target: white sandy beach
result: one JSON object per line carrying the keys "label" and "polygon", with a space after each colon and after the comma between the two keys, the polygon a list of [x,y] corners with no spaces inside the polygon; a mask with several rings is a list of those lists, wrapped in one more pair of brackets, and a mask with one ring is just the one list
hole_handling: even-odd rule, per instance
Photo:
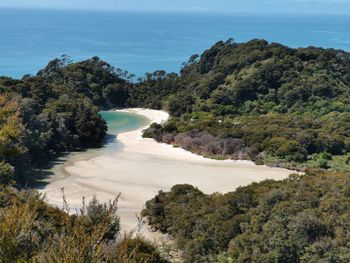
{"label": "white sandy beach", "polygon": [[[136,216],[142,209],[146,201],[154,197],[159,190],[168,191],[173,185],[188,183],[196,186],[205,193],[219,192],[224,193],[231,191],[238,187],[269,178],[278,180],[286,178],[292,172],[285,169],[258,166],[249,161],[213,160],[204,158],[179,148],[175,148],[169,145],[158,143],[151,139],[145,139],[141,137],[142,129],[124,133],[118,135],[117,139],[123,146],[122,150],[117,152],[111,156],[103,156],[83,161],[76,162],[65,168],[69,176],[55,180],[48,184],[40,191],[47,194],[47,202],[60,206],[62,205],[62,194],[59,188],[64,187],[66,197],[72,209],[81,207],[83,195],[89,201],[95,194],[100,201],[107,201],[114,198],[118,193],[122,194],[119,203],[119,212],[123,230],[133,230],[137,224]],[[168,114],[163,111],[136,108],[121,110],[122,111],[131,112],[145,116],[152,122],[160,123],[168,119]]]}

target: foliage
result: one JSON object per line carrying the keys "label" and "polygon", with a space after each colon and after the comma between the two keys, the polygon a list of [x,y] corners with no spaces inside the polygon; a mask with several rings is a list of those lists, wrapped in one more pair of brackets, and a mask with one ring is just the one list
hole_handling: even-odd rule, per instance
{"label": "foliage", "polygon": [[[69,214],[69,208],[66,202],[63,209],[54,208],[46,204],[41,195],[34,191],[19,191],[3,187],[0,191],[0,262],[75,262],[79,263],[98,262],[116,262],[120,263],[143,262],[148,263],[157,262],[167,262],[160,257],[159,253],[153,245],[147,241],[129,234],[124,236],[120,236],[119,220],[117,214],[117,199],[107,204],[100,204],[95,198],[77,214]],[[122,249],[126,246],[128,250]]]}
{"label": "foliage", "polygon": [[147,202],[143,215],[147,217],[153,228],[172,235],[175,239],[177,244],[184,252],[186,262],[348,262],[350,258],[349,236],[350,200],[349,196],[350,174],[346,172],[341,173],[316,171],[309,171],[304,175],[292,175],[287,179],[280,181],[267,180],[260,183],[255,183],[224,195],[218,194],[206,195],[190,185],[179,185],[174,187],[168,192],[161,192],[153,199]]}
{"label": "foliage", "polygon": [[[267,156],[272,156],[280,160],[273,165],[283,166],[286,162],[298,168],[300,163],[307,163],[311,155],[325,152],[332,155],[345,155],[349,150],[349,133],[350,57],[349,53],[339,50],[317,48],[313,47],[293,49],[276,43],[269,43],[263,40],[254,40],[244,43],[236,43],[231,39],[226,42],[219,42],[199,56],[193,56],[188,63],[185,63],[180,75],[170,80],[167,76],[152,86],[160,86],[167,78],[167,85],[162,90],[147,88],[149,99],[162,97],[160,104],[174,117],[162,127],[148,129],[145,135],[167,143],[171,143],[206,156],[224,156],[228,158],[250,159],[262,163],[268,163]],[[222,148],[227,139],[241,140],[240,146],[233,152],[227,152]],[[210,147],[204,148],[203,133],[212,136]],[[175,138],[179,135],[186,138],[176,143]],[[140,83],[142,89],[146,82]],[[323,160],[319,165],[325,167]]]}
{"label": "foliage", "polygon": [[21,135],[22,135],[23,128],[20,122],[20,120],[16,102],[12,100],[6,95],[0,95],[0,184],[10,184],[14,179],[14,167],[13,167],[16,163],[16,156],[22,153],[23,149],[21,145],[22,141]]}
{"label": "foliage", "polygon": [[166,263],[167,261],[162,258],[159,253],[152,244],[151,244],[142,237],[137,235],[134,239],[132,236],[126,234],[118,245],[117,250],[118,251],[117,255],[117,262],[126,263]]}
{"label": "foliage", "polygon": [[[96,147],[103,143],[107,128],[105,122],[97,112],[102,108],[108,108],[123,105],[127,98],[127,82],[124,78],[125,72],[115,69],[105,62],[101,61],[97,57],[78,63],[71,63],[67,57],[52,61],[35,76],[26,76],[19,81],[4,77],[0,78],[0,94],[5,94],[10,98],[6,100],[4,95],[0,96],[0,103],[2,107],[0,114],[1,133],[0,152],[0,161],[6,161],[10,158],[10,164],[15,167],[17,183],[25,184],[31,177],[31,171],[33,167],[37,167],[61,152],[83,149],[89,147]],[[6,108],[2,105],[8,100]]]}
{"label": "foliage", "polygon": [[[201,55],[193,55],[178,74],[159,71],[147,74],[137,82],[132,81],[133,75],[113,67],[96,57],[73,64],[67,56],[52,61],[35,76],[26,76],[19,80],[0,77],[0,185],[16,182],[18,186],[31,178],[33,169],[61,152],[97,147],[103,142],[107,127],[98,113],[99,109],[133,106],[168,110],[172,118],[163,125],[153,124],[145,131],[144,136],[181,147],[205,156],[216,158],[250,159],[258,163],[296,168],[315,167],[348,170],[350,162],[350,54],[344,51],[311,47],[294,49],[259,39],[237,44],[231,39],[225,42],[220,41]],[[186,262],[350,262],[349,233],[349,196],[350,174],[309,170],[305,175],[295,175],[279,183],[271,180],[239,188],[232,193],[207,195],[189,185],[176,185],[168,192],[161,192],[146,204],[143,214],[154,228],[174,237],[179,248],[183,250]],[[95,198],[77,214],[70,215],[66,204],[63,210],[47,206],[40,195],[34,191],[20,191],[1,186],[0,195],[0,262],[165,262],[154,246],[139,236],[128,234],[121,236],[116,201],[103,205]]]}
{"label": "foliage", "polygon": [[[244,43],[237,43],[230,39],[226,42],[220,41],[200,55],[193,55],[184,65],[180,74],[170,73],[161,70],[147,74],[137,82],[132,81],[134,75],[112,66],[96,57],[73,64],[67,56],[52,61],[35,76],[25,76],[20,81],[5,77],[0,78],[0,94],[7,94],[7,100],[16,105],[13,117],[7,116],[6,107],[2,118],[7,118],[7,132],[16,131],[11,140],[1,142],[0,147],[10,144],[15,147],[2,147],[10,151],[21,151],[11,157],[10,162],[4,157],[0,160],[14,166],[16,182],[24,184],[29,180],[32,167],[37,167],[59,153],[102,145],[106,132],[106,124],[98,114],[99,109],[134,106],[168,110],[172,117],[165,125],[151,128],[145,132],[145,136],[154,138],[159,141],[176,145],[205,156],[217,158],[250,159],[260,164],[300,168],[308,166],[314,155],[325,153],[335,156],[347,155],[350,150],[350,105],[349,101],[350,89],[350,55],[345,51],[311,47],[294,49],[275,43],[269,43],[263,40],[254,40]],[[331,161],[320,160],[312,165],[320,167],[332,167]],[[24,128],[13,129],[9,125],[19,127],[18,120]],[[347,163],[336,166],[348,168]],[[11,118],[17,119],[11,125]]]}

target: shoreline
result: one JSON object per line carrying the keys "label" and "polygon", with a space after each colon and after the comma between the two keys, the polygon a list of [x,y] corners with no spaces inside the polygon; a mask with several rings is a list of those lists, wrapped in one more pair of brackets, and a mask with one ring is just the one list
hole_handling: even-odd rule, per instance
{"label": "shoreline", "polygon": [[[209,159],[165,143],[159,143],[149,138],[142,138],[142,131],[153,122],[161,123],[169,119],[169,114],[163,111],[137,108],[129,108],[114,111],[132,113],[144,116],[149,120],[148,124],[138,129],[118,134],[117,139],[123,146],[121,150],[115,152],[110,156],[100,156],[63,165],[68,177],[54,179],[39,191],[45,193],[47,202],[62,207],[62,198],[61,187],[65,188],[65,197],[73,210],[81,208],[83,196],[88,202],[94,195],[102,202],[108,202],[120,193],[118,213],[121,219],[121,226],[123,231],[132,231],[137,225],[136,214],[140,213],[146,202],[154,197],[160,190],[167,191],[176,184],[191,184],[197,187],[206,194],[211,194],[215,192],[224,193],[233,191],[238,187],[268,179],[282,180],[295,171],[279,168],[255,165],[252,161],[221,160]],[[159,240],[159,234],[151,232],[146,226],[141,232],[148,238]]]}
{"label": "shoreline", "polygon": [[273,169],[282,169],[290,171],[290,173],[299,173],[300,171],[285,168],[276,166],[260,165],[256,165],[253,161],[249,160],[242,160],[226,159],[220,160],[207,157],[197,154],[187,150],[180,147],[175,147],[174,145],[161,142],[158,142],[151,138],[143,138],[142,135],[143,130],[149,127],[151,123],[161,124],[165,122],[169,119],[170,115],[166,112],[162,110],[155,110],[140,108],[127,108],[123,109],[118,109],[113,111],[118,112],[124,112],[136,114],[140,115],[146,118],[150,121],[147,125],[136,130],[131,131],[118,134],[118,139],[121,143],[124,139],[129,141],[131,136],[135,136],[135,139],[146,141],[151,141],[157,144],[161,145],[165,145],[170,148],[177,152],[177,154],[171,153],[172,157],[186,158],[187,161],[189,157],[194,160],[204,160],[209,161],[211,160],[215,162],[218,161],[224,163],[235,163],[251,165]]}

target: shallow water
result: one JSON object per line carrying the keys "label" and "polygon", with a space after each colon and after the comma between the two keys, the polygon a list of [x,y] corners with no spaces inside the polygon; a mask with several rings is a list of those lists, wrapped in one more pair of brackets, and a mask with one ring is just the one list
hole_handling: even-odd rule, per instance
{"label": "shallow water", "polygon": [[115,135],[120,133],[129,131],[134,130],[146,125],[149,121],[148,119],[143,116],[132,113],[125,112],[109,111],[102,111],[98,113],[102,116],[102,118],[107,122],[108,130],[108,134],[113,134]]}
{"label": "shallow water", "polygon": [[107,123],[108,130],[105,143],[102,147],[98,148],[93,148],[82,151],[72,152],[67,155],[63,155],[59,157],[53,161],[49,164],[47,169],[43,169],[40,173],[47,175],[39,181],[44,182],[44,183],[62,179],[68,175],[65,170],[65,167],[79,161],[92,159],[93,158],[104,156],[109,156],[117,152],[122,150],[123,146],[117,139],[117,135],[121,133],[138,129],[145,126],[149,123],[149,120],[143,116],[131,113],[124,112],[106,111],[101,111],[100,114]]}

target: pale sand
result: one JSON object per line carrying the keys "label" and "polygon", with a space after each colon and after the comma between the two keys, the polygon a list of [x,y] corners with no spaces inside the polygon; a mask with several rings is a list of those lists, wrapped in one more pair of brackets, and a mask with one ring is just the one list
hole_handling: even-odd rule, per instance
{"label": "pale sand", "polygon": [[[142,129],[124,133],[118,135],[118,140],[123,146],[122,150],[117,152],[112,156],[103,156],[83,161],[76,162],[65,168],[69,176],[62,179],[54,180],[40,191],[46,193],[48,202],[62,207],[62,195],[59,188],[64,187],[67,200],[73,209],[81,207],[82,197],[85,196],[87,200],[91,199],[95,194],[100,201],[107,201],[114,198],[118,193],[122,193],[119,203],[119,214],[121,218],[122,229],[127,230],[134,229],[137,224],[136,214],[140,213],[146,201],[152,198],[161,190],[167,191],[176,184],[191,184],[208,194],[215,192],[225,193],[233,190],[240,186],[243,186],[266,179],[273,179],[280,180],[286,178],[292,171],[284,169],[256,165],[250,161],[212,160],[191,153],[185,150],[156,142],[152,139],[145,139],[141,137]],[[168,119],[167,112],[145,109],[134,108],[119,111],[131,112],[145,116],[152,122],[160,123]]]}

